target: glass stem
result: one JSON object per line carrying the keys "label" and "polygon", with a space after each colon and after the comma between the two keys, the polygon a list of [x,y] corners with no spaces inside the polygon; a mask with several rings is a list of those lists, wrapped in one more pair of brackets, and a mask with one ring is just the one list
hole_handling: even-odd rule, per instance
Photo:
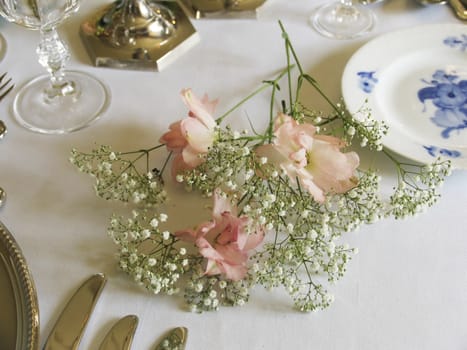
{"label": "glass stem", "polygon": [[46,100],[49,102],[54,102],[52,101],[59,97],[75,94],[77,91],[74,83],[67,80],[64,71],[65,63],[69,60],[70,56],[67,46],[64,43],[60,38],[54,26],[51,28],[44,28],[40,30],[41,39],[37,51],[39,62],[50,74],[50,86],[44,90]]}

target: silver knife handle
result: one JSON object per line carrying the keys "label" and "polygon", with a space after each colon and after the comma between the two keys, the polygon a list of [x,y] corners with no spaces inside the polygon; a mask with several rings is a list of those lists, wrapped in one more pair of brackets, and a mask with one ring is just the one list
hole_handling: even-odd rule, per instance
{"label": "silver knife handle", "polygon": [[188,329],[185,327],[178,327],[171,330],[160,342],[156,347],[155,350],[171,350],[175,349],[180,350],[184,350],[186,345],[188,334]]}
{"label": "silver knife handle", "polygon": [[99,348],[99,350],[130,350],[133,339],[138,323],[138,317],[134,315],[129,315],[122,318],[117,322],[114,325],[106,335]]}
{"label": "silver knife handle", "polygon": [[55,325],[50,334],[43,348],[45,350],[76,350],[79,344],[91,314],[105,284],[107,278],[102,274],[96,274],[91,277],[82,284],[70,299],[57,320]]}

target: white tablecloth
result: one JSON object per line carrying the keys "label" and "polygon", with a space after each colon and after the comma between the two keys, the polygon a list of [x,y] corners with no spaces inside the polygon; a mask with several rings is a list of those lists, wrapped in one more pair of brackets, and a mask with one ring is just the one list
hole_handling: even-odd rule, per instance
{"label": "white tablecloth", "polygon": [[[190,87],[199,95],[206,93],[220,99],[219,111],[223,111],[256,88],[261,80],[270,78],[285,65],[284,47],[277,20],[282,20],[307,71],[317,78],[326,92],[335,100],[340,96],[340,78],[347,61],[356,50],[373,37],[392,30],[427,23],[449,22],[458,23],[450,8],[442,6],[420,7],[412,0],[390,0],[371,6],[378,18],[377,26],[370,35],[350,41],[335,41],[320,36],[308,27],[308,15],[322,0],[268,0],[257,20],[192,20],[201,38],[200,43],[162,72],[135,72],[93,67],[78,35],[79,24],[107,1],[84,1],[80,12],[61,26],[61,32],[73,55],[67,67],[95,74],[110,87],[112,95],[110,108],[94,126],[66,136],[50,136],[31,133],[16,124],[10,111],[13,93],[0,103],[0,115],[9,128],[9,133],[0,143],[0,184],[8,193],[7,205],[1,209],[0,218],[13,233],[22,248],[33,274],[39,298],[42,344],[66,301],[78,285],[91,274],[102,272],[108,276],[108,281],[83,339],[81,349],[96,349],[106,332],[115,321],[126,314],[136,314],[140,320],[132,349],[152,349],[162,334],[172,327],[182,325],[190,328],[187,349],[344,349],[348,350],[403,349],[466,349],[467,342],[467,172],[456,170],[444,185],[440,202],[425,214],[404,221],[384,220],[348,235],[344,238],[361,252],[350,262],[347,274],[332,289],[336,301],[328,310],[306,314],[293,310],[291,300],[280,289],[269,293],[261,288],[255,289],[248,304],[240,308],[223,308],[217,313],[194,314],[184,310],[182,297],[154,296],[135,285],[117,267],[115,258],[116,248],[105,232],[112,212],[127,212],[121,205],[107,202],[94,196],[92,179],[78,172],[68,161],[71,147],[89,151],[96,144],[110,144],[121,151],[154,145],[170,123],[186,115],[186,108],[179,97],[180,89]],[[7,43],[6,54],[0,64],[0,71],[7,71],[18,85],[43,72],[34,53],[40,35],[36,32],[2,21],[0,30]],[[259,97],[258,105],[252,104],[236,113],[237,118],[263,118],[267,101]],[[324,106],[323,102],[315,101],[318,108]],[[386,160],[377,158],[383,167]]]}

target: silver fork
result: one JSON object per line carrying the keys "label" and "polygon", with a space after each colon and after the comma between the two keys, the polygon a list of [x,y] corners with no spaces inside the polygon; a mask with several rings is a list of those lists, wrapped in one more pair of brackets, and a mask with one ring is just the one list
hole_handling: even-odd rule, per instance
{"label": "silver fork", "polygon": [[[1,85],[0,86],[0,101],[14,88],[14,84],[11,84],[12,80],[10,77],[8,80],[7,80]],[[3,82],[4,78],[6,77],[7,73],[5,73],[0,76],[0,84]]]}
{"label": "silver fork", "polygon": [[[5,73],[0,76],[0,101],[4,99],[6,95],[12,91],[15,85],[11,83],[12,79],[10,78],[5,81],[4,80],[7,74],[8,73]],[[6,134],[7,130],[6,126],[2,120],[0,120],[0,140]]]}
{"label": "silver fork", "polygon": [[[5,73],[0,76],[0,88],[0,101],[10,92],[11,92],[14,87],[14,84],[11,84],[12,79],[10,78],[4,82],[3,81],[7,74],[8,73]],[[0,120],[0,140],[6,134],[7,130],[6,126],[2,120]],[[6,198],[6,192],[0,186],[0,207],[2,206]]]}

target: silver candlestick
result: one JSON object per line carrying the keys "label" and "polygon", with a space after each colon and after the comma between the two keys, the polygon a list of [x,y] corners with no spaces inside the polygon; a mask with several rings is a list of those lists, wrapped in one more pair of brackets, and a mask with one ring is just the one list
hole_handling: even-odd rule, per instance
{"label": "silver candlestick", "polygon": [[149,70],[162,70],[199,41],[198,36],[195,29],[177,2],[171,1],[139,0],[118,0],[103,9],[90,19],[84,22],[81,26],[80,34],[93,62],[97,66],[126,69]]}

